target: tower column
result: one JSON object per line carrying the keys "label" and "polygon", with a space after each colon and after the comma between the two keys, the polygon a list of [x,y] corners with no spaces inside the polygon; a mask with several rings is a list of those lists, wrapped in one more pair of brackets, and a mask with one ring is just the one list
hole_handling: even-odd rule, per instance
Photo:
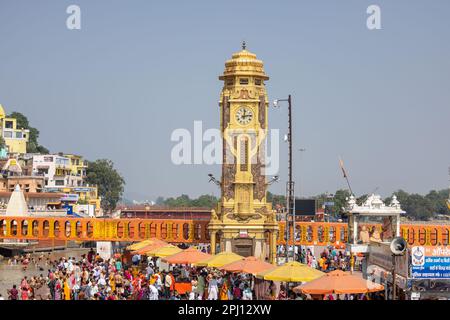
{"label": "tower column", "polygon": [[216,252],[216,231],[212,230],[210,235],[211,249],[211,254],[215,254]]}
{"label": "tower column", "polygon": [[277,236],[277,232],[274,230],[272,230],[271,233],[270,249],[269,258],[270,263],[275,264],[276,262],[276,250]]}

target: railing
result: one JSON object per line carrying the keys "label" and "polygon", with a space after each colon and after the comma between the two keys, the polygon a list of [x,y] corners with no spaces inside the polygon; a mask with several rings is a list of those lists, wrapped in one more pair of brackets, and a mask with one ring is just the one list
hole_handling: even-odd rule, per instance
{"label": "railing", "polygon": [[[7,239],[44,240],[48,239],[86,241],[140,241],[152,237],[156,237],[172,243],[206,243],[210,241],[208,229],[209,221],[199,220],[169,219],[171,220],[133,218],[129,219],[54,217],[0,217],[0,238]],[[307,222],[296,222],[296,245],[325,245],[347,243],[347,224],[343,223]],[[401,234],[410,245],[449,245],[450,237],[450,225],[425,225],[401,224]],[[279,221],[278,244],[285,244],[285,223]],[[293,230],[292,225],[288,242],[292,244]]]}

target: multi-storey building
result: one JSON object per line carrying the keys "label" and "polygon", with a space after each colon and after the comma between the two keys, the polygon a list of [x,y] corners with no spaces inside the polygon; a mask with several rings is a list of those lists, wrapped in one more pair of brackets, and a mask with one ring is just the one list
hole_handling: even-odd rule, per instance
{"label": "multi-storey building", "polygon": [[16,186],[19,185],[21,189],[26,193],[39,193],[43,191],[44,184],[45,184],[43,176],[33,175],[29,172],[27,167],[20,163],[20,161],[14,158],[11,158],[6,160],[0,160],[1,169],[0,184],[0,191],[13,192]]}
{"label": "multi-storey building", "polygon": [[37,175],[41,175],[45,177],[45,187],[59,187],[78,186],[79,181],[81,181],[81,177],[72,176],[71,174],[72,170],[70,164],[70,159],[66,157],[59,155],[52,154],[48,155],[33,155],[33,159],[32,166],[33,174]]}
{"label": "multi-storey building", "polygon": [[29,130],[27,129],[17,127],[17,121],[15,118],[11,118],[7,117],[5,111],[0,104],[0,133],[4,140],[6,145],[6,151],[10,154],[25,154],[27,151],[27,143],[29,139]]}
{"label": "multi-storey building", "polygon": [[86,178],[87,162],[88,161],[83,160],[83,157],[79,155],[69,154],[64,154],[64,158],[65,157],[69,158],[70,162],[71,173],[70,173],[73,177],[77,177],[72,180],[76,180],[76,186],[80,187],[85,185],[84,180]]}

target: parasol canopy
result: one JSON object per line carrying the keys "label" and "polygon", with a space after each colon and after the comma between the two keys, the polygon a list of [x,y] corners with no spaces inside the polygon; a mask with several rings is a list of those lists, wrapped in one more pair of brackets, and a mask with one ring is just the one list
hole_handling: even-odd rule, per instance
{"label": "parasol canopy", "polygon": [[127,245],[127,249],[131,251],[138,250],[144,247],[153,243],[154,241],[154,239],[148,239],[146,240],[132,244],[128,246]]}
{"label": "parasol canopy", "polygon": [[162,259],[164,261],[171,264],[191,264],[204,260],[208,259],[212,257],[210,254],[204,253],[193,247],[191,247],[183,251],[170,256],[168,256]]}
{"label": "parasol canopy", "polygon": [[239,272],[246,273],[254,275],[258,273],[274,269],[276,266],[266,262],[260,260],[253,256],[251,256],[225,265],[219,268],[231,272]]}
{"label": "parasol canopy", "polygon": [[152,242],[152,243],[145,245],[147,246],[142,247],[139,249],[132,251],[133,254],[142,254],[140,255],[147,254],[147,252],[148,252],[157,248],[163,247],[168,245],[170,244],[166,242],[158,239],[154,239]]}
{"label": "parasol canopy", "polygon": [[170,244],[150,250],[145,253],[147,256],[160,257],[165,257],[173,255],[182,251],[183,250],[179,248]]}
{"label": "parasol canopy", "polygon": [[289,282],[308,282],[321,277],[325,274],[324,273],[299,262],[293,261],[277,267],[275,269],[259,273],[255,277],[266,280],[278,281]]}
{"label": "parasol canopy", "polygon": [[384,286],[362,278],[361,276],[338,270],[336,270],[326,274],[322,277],[305,284],[296,287],[292,290],[297,293],[314,294],[351,294],[375,292],[384,290]]}
{"label": "parasol canopy", "polygon": [[214,267],[218,268],[230,263],[240,260],[244,259],[245,258],[241,256],[231,252],[222,252],[216,255],[215,255],[210,258],[194,263],[197,266],[201,266]]}

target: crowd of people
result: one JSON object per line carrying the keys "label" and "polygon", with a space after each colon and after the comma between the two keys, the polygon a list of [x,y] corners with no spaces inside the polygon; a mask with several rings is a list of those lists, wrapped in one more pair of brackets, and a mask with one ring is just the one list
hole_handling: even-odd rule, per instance
{"label": "crowd of people", "polygon": [[[257,298],[255,294],[254,282],[251,275],[225,272],[220,270],[201,267],[179,266],[174,266],[168,270],[161,267],[159,260],[138,255],[131,256],[131,259],[125,259],[123,254],[116,253],[109,259],[103,259],[91,249],[87,254],[82,254],[81,258],[69,257],[63,257],[53,260],[43,254],[36,257],[29,255],[13,258],[8,261],[12,265],[22,264],[22,268],[34,267],[36,271],[40,272],[39,276],[24,277],[19,285],[14,285],[8,292],[8,298],[14,300],[149,300],[252,300]],[[326,272],[338,269],[348,270],[350,266],[350,258],[341,251],[331,248],[325,249],[317,260],[309,248],[300,250],[297,257],[299,261]],[[293,299],[311,299],[310,296],[293,293],[291,285],[271,283],[267,287],[267,291],[258,298],[276,300]],[[365,296],[347,296],[321,297],[325,299],[365,299]],[[179,284],[188,284],[188,286],[179,286]]]}
{"label": "crowd of people", "polygon": [[349,253],[342,250],[339,250],[333,247],[330,247],[323,250],[320,254],[320,256],[318,260],[309,248],[300,250],[302,251],[298,258],[299,261],[306,264],[311,267],[326,272],[337,270],[349,271],[352,265],[355,266],[357,265],[357,257],[355,256],[352,257]]}
{"label": "crowd of people", "polygon": [[[206,268],[175,267],[168,271],[161,271],[154,259],[138,259],[134,256],[130,265],[123,263],[121,254],[116,254],[110,259],[103,259],[91,249],[88,254],[84,254],[78,260],[73,257],[62,257],[56,260],[52,260],[42,255],[37,259],[29,255],[11,258],[8,264],[15,265],[21,264],[25,269],[30,264],[40,271],[46,270],[46,272],[29,278],[25,276],[20,283],[8,290],[8,298],[12,300],[157,300],[161,299],[170,300],[179,300],[184,299],[197,300],[208,299],[212,300],[239,299],[249,300],[253,298],[253,294],[250,288],[248,276],[241,274],[225,274],[217,270],[213,271]],[[190,282],[190,290],[181,293],[176,290],[177,281]]]}

